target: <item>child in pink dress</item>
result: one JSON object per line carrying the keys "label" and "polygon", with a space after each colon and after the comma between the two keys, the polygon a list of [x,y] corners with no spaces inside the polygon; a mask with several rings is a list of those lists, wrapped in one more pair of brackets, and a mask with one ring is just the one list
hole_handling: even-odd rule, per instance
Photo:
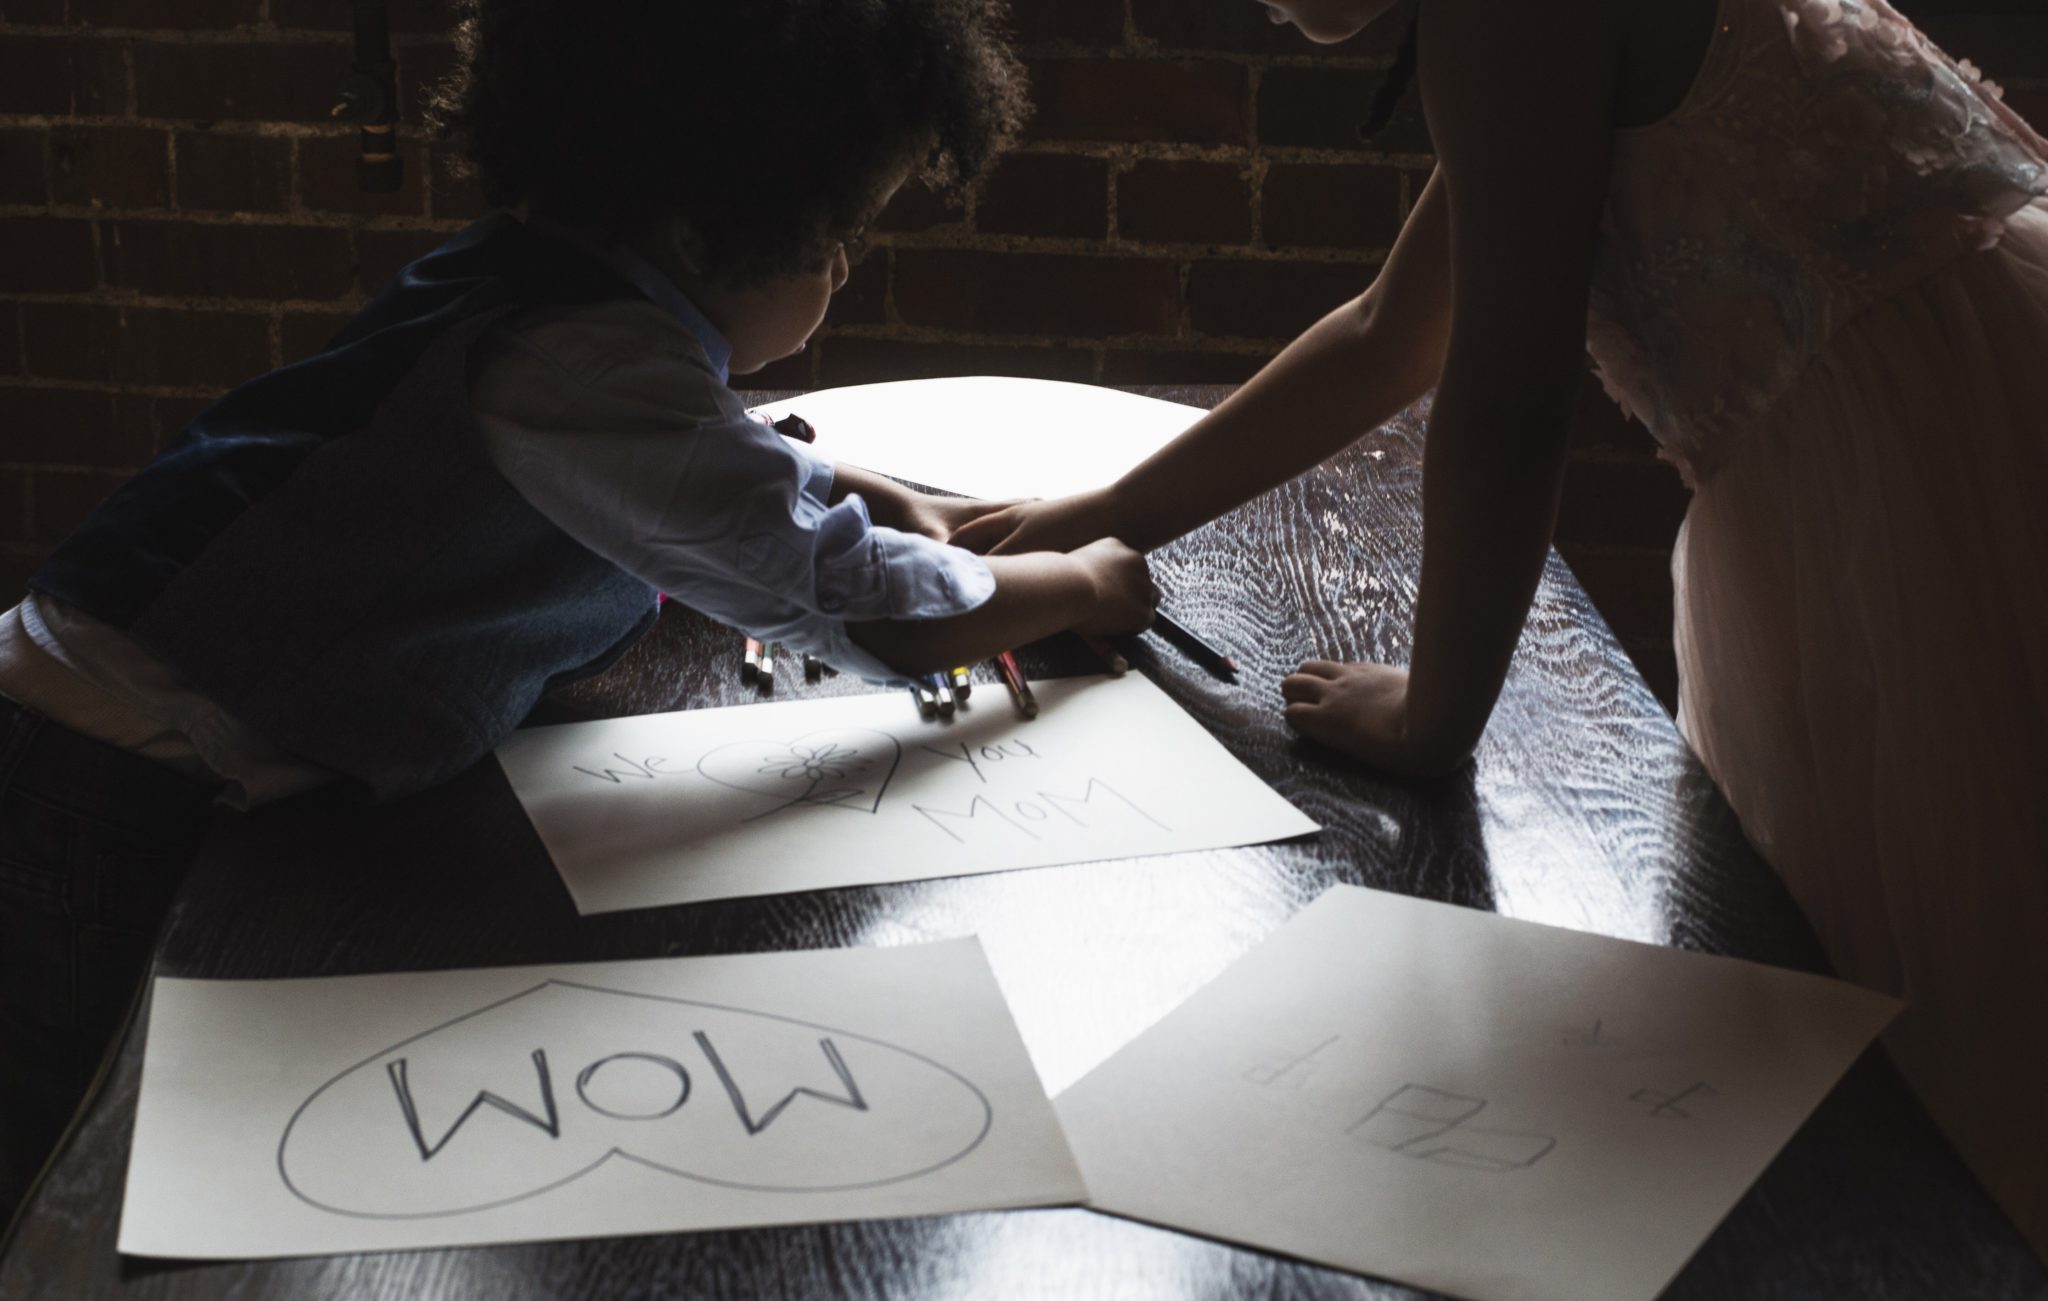
{"label": "child in pink dress", "polygon": [[[1435,386],[1425,458],[1425,550],[1410,666],[1309,662],[1281,685],[1297,730],[1389,771],[1430,774],[1463,761],[1490,713],[1548,548],[1581,349],[1589,348],[1609,392],[1647,425],[1696,491],[1675,558],[1682,727],[1764,855],[1788,882],[1842,976],[1910,1001],[1886,1045],[1939,1124],[2039,1251],[2048,1245],[2048,641],[2048,146],[1970,67],[1939,52],[1884,0],[1630,0],[1568,6],[1513,0],[1423,0],[1410,43],[1440,164],[1373,287],[1317,324],[1206,419],[1116,484],[1077,497],[1015,506],[964,526],[954,540],[1004,551],[1109,535],[1155,547],[1313,465]],[[1319,41],[1342,40],[1381,17],[1393,0],[1265,0],[1269,13]]]}

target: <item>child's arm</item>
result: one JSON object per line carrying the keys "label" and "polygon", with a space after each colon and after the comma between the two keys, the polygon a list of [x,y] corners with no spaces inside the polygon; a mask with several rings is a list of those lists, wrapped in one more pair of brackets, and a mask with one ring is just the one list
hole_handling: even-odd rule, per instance
{"label": "child's arm", "polygon": [[[1424,457],[1424,551],[1411,664],[1398,710],[1381,711],[1364,732],[1345,735],[1343,747],[1380,766],[1411,772],[1440,772],[1462,760],[1476,744],[1499,691],[1548,552],[1567,448],[1568,427],[1584,350],[1591,270],[1608,177],[1619,52],[1615,20],[1599,6],[1530,5],[1524,0],[1459,0],[1423,9],[1424,101],[1449,199],[1453,321]],[[1531,149],[1528,106],[1541,104],[1541,150]]]}
{"label": "child's arm", "polygon": [[1330,312],[1209,414],[1164,448],[1104,489],[1067,498],[1028,502],[995,511],[965,525],[953,537],[958,544],[993,553],[1073,546],[1097,537],[1115,536],[1145,550],[1162,545],[1316,465],[1410,404],[1437,382],[1449,328],[1448,223],[1442,177],[1431,177],[1377,279],[1360,297]]}
{"label": "child's arm", "polygon": [[1158,595],[1141,554],[1109,538],[1068,553],[1042,552],[991,558],[986,562],[997,583],[994,594],[973,610],[946,618],[918,620],[876,620],[848,624],[848,636],[865,651],[904,673],[927,673],[974,662],[1070,628],[1089,636],[1140,632],[1151,622]]}
{"label": "child's arm", "polygon": [[919,492],[885,476],[841,462],[837,465],[829,501],[835,505],[851,493],[859,493],[867,503],[873,520],[880,525],[945,541],[961,526],[978,517],[1016,504],[1015,500],[993,502],[972,498],[943,496]]}

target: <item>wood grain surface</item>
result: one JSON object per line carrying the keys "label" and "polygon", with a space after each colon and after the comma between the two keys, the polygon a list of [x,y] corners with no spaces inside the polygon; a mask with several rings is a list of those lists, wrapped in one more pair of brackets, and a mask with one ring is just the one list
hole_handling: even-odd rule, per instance
{"label": "wood grain surface", "polygon": [[[1157,554],[1154,568],[1176,614],[1239,656],[1243,673],[1225,685],[1160,643],[1137,663],[1258,774],[1328,829],[1282,844],[579,918],[495,762],[485,762],[444,788],[379,807],[320,792],[221,822],[162,934],[155,971],[176,977],[261,978],[905,943],[979,933],[1049,1093],[1063,1089],[1335,882],[1366,885],[1595,932],[1822,971],[1823,961],[1796,911],[1562,562],[1553,557],[1501,703],[1473,766],[1434,786],[1389,783],[1295,742],[1279,718],[1278,679],[1305,657],[1405,659],[1420,544],[1420,410],[1377,431],[1334,462]],[[0,1256],[0,1298],[480,1298],[752,1297],[1413,1298],[1414,1290],[1074,1209],[250,1263],[185,1264],[120,1258],[114,1244],[140,1073],[144,1008]],[[2048,1298],[2048,1276],[1952,1154],[1880,1054],[1867,1053],[1690,1263],[1668,1293],[1673,1298]],[[739,635],[672,604],[649,636],[610,672],[548,703],[539,722],[741,703]],[[1064,638],[1023,652],[1033,677],[1097,671],[1080,645]],[[805,685],[798,671],[777,687],[783,699],[872,690],[850,677]],[[1225,388],[1138,390],[1207,407]]]}

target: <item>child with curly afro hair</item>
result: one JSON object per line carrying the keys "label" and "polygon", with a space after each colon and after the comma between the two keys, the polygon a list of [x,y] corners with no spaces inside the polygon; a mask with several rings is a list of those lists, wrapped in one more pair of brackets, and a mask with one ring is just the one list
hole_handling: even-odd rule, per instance
{"label": "child with curly afro hair", "polygon": [[549,689],[602,670],[648,627],[662,592],[755,635],[879,681],[965,663],[1061,630],[1122,633],[1147,625],[1157,596],[1140,555],[1108,538],[1065,551],[982,559],[943,540],[985,505],[929,496],[817,456],[748,414],[727,380],[801,348],[846,277],[866,225],[913,173],[943,192],[970,185],[1020,124],[1024,86],[997,0],[749,0],[745,4],[577,0],[474,0],[460,27],[461,64],[435,106],[499,208],[410,265],[315,356],[248,381],[193,418],[178,440],[110,497],[32,576],[28,598],[0,616],[0,835],[12,871],[0,877],[0,1224],[58,1136],[143,968],[154,931],[218,805],[245,808],[329,782],[390,798],[439,783],[487,755]]}

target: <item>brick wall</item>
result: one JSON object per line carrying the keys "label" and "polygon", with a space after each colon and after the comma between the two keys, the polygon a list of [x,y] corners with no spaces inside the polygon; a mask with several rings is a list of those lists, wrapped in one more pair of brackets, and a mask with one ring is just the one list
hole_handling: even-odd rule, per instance
{"label": "brick wall", "polygon": [[[39,557],[198,408],[239,379],[309,352],[403,264],[482,211],[413,124],[401,131],[406,183],[392,195],[356,189],[354,131],[327,116],[351,62],[344,0],[0,0],[0,603],[15,600]],[[991,372],[1120,384],[1241,380],[1294,333],[1369,281],[1429,169],[1428,141],[1412,101],[1372,150],[1353,134],[1387,58],[1391,29],[1324,51],[1266,23],[1252,0],[1014,0],[1039,109],[1025,143],[963,208],[912,190],[899,197],[812,349],[748,381],[767,388],[829,385],[928,375]],[[1668,548],[1685,500],[1676,478],[1597,394],[1582,406],[1559,543],[1653,684],[1670,694]],[[1948,47],[2006,81],[2023,113],[2048,123],[2048,23],[2035,0],[1923,0],[1908,4]],[[392,2],[406,116],[450,61],[444,0]]]}

